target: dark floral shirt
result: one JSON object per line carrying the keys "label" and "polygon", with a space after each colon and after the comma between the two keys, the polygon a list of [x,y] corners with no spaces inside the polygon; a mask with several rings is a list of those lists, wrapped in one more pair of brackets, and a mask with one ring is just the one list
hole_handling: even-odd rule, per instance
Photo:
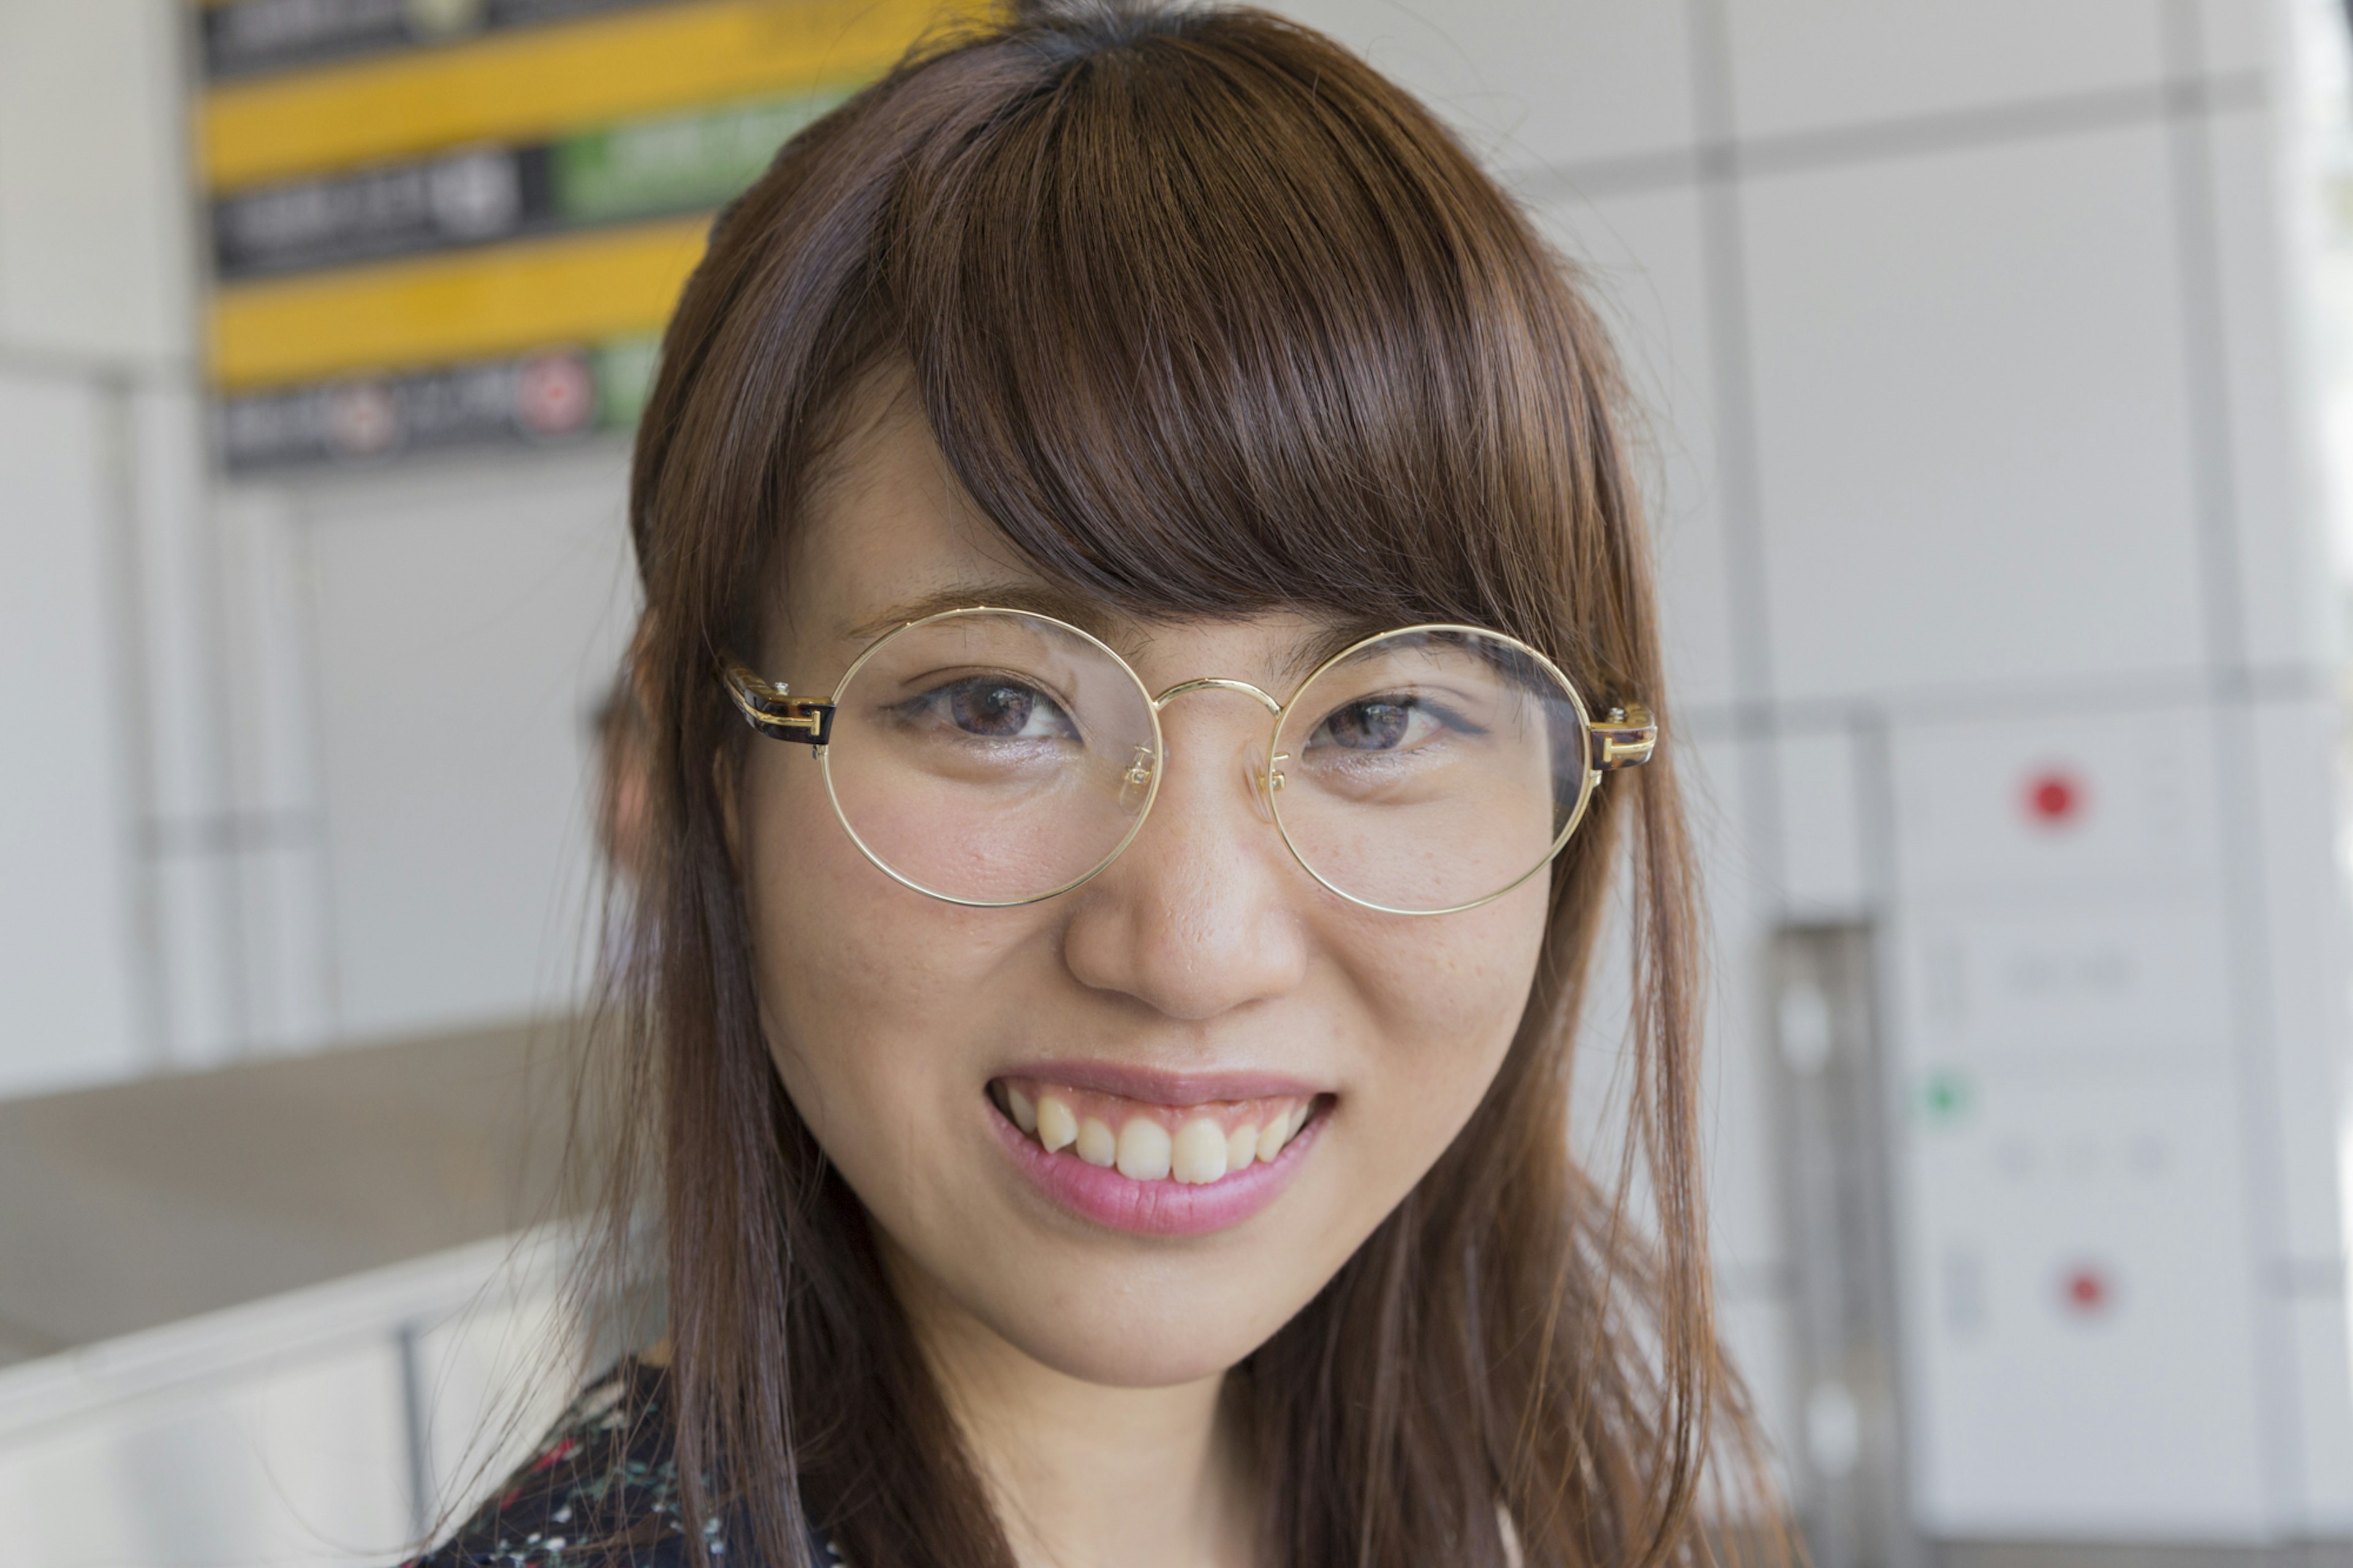
{"label": "dark floral shirt", "polygon": [[[512,1477],[445,1542],[404,1568],[681,1568],[691,1563],[681,1506],[665,1372],[645,1362],[628,1359],[590,1384],[559,1419],[533,1458]],[[702,1529],[711,1561],[735,1568],[757,1568],[748,1554],[732,1554],[723,1521],[712,1518]],[[840,1555],[820,1537],[812,1541],[812,1562],[841,1568]]]}

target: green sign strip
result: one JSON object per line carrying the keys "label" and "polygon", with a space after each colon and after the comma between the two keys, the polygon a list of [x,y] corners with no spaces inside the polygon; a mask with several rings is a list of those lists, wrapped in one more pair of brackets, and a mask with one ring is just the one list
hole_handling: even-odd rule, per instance
{"label": "green sign strip", "polygon": [[854,88],[808,90],[714,109],[628,121],[559,140],[551,147],[554,208],[561,219],[575,223],[601,222],[723,204],[731,200],[764,172],[780,146],[793,134],[844,100]]}
{"label": "green sign strip", "polygon": [[596,395],[596,425],[602,429],[627,429],[634,427],[641,415],[651,390],[659,356],[659,340],[654,335],[609,340],[592,350],[591,365]]}

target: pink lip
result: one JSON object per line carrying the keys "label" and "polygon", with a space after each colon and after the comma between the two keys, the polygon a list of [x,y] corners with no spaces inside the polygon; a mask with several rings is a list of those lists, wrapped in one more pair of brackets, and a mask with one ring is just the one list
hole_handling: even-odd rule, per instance
{"label": "pink lip", "polygon": [[[1136,1182],[1112,1169],[1093,1166],[1067,1150],[1050,1153],[999,1112],[990,1101],[988,1116],[1015,1166],[1048,1198],[1068,1211],[1108,1227],[1144,1236],[1178,1237],[1206,1235],[1240,1224],[1270,1205],[1287,1186],[1321,1133],[1324,1116],[1314,1114],[1271,1163],[1260,1163],[1210,1184],[1193,1186],[1170,1181]],[[1220,1095],[1163,1103],[1198,1103],[1212,1098],[1254,1098],[1255,1094]],[[1312,1093],[1303,1086],[1254,1091],[1255,1093]],[[1098,1082],[1071,1083],[1072,1087],[1101,1088]],[[1248,1082],[1270,1084],[1286,1080],[1250,1079]]]}
{"label": "pink lip", "polygon": [[1161,1105],[1178,1106],[1286,1096],[1310,1100],[1321,1091],[1314,1084],[1278,1074],[1252,1072],[1182,1073],[1081,1059],[1030,1063],[1007,1068],[1001,1076],[1029,1079]]}

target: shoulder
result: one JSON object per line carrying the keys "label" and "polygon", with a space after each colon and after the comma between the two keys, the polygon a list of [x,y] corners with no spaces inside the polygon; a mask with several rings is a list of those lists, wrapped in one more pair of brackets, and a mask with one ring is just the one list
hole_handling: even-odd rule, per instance
{"label": "shoulder", "polygon": [[[403,1568],[686,1568],[693,1560],[681,1514],[670,1382],[664,1363],[650,1358],[626,1360],[587,1385],[544,1437],[532,1458],[512,1476],[447,1541]],[[712,1520],[702,1531],[709,1561],[738,1568],[761,1568],[744,1549],[733,1553],[722,1521]],[[814,1568],[845,1568],[840,1553],[820,1536],[811,1541],[806,1561]]]}
{"label": "shoulder", "polygon": [[[629,1359],[590,1384],[559,1419],[529,1461],[504,1481],[453,1535],[409,1566],[418,1568],[555,1568],[588,1562],[647,1568],[681,1568],[691,1561],[681,1521],[667,1377],[660,1367]],[[714,1557],[726,1550],[719,1531],[712,1531]]]}

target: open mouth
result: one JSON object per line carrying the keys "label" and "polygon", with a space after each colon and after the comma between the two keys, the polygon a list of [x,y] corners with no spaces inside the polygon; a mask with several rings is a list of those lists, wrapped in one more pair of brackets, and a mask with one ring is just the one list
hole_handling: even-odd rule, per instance
{"label": "open mouth", "polygon": [[1276,1160],[1317,1113],[1318,1097],[1295,1094],[1178,1106],[1166,1105],[1025,1078],[1008,1077],[991,1080],[987,1093],[998,1110],[1029,1140],[1048,1154],[1067,1153],[1090,1165],[1116,1172],[1134,1182],[1210,1186]]}

